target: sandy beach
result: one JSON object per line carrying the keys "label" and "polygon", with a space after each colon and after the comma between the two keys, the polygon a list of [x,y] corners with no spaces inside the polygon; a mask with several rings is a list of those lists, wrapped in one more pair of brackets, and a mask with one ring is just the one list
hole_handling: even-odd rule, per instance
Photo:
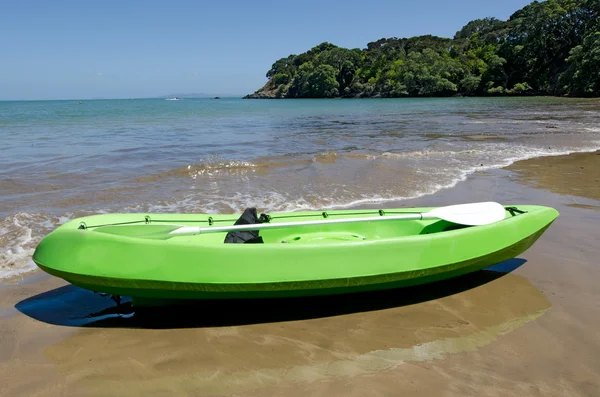
{"label": "sandy beach", "polygon": [[597,170],[600,165],[600,152],[523,160],[503,169],[475,173],[457,186],[419,199],[385,205],[398,206],[446,205],[462,202],[492,200],[507,204],[535,204],[552,206],[562,214],[530,250],[499,267],[429,286],[346,297],[303,300],[207,304],[171,311],[136,313],[126,305],[118,310],[109,298],[84,291],[40,273],[0,283],[0,396],[181,396],[230,395],[243,396],[598,396],[600,392],[600,227],[600,187]]}

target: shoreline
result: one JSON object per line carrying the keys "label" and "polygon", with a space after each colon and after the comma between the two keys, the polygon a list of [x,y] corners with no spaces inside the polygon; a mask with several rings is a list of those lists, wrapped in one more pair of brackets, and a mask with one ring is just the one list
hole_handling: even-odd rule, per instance
{"label": "shoreline", "polygon": [[[414,207],[423,206],[418,200],[430,202],[428,198],[443,195],[445,191],[451,190],[482,173],[490,173],[507,171],[518,175],[522,182],[530,186],[544,188],[555,193],[577,196],[581,194],[595,200],[600,200],[600,177],[596,177],[593,171],[593,164],[596,159],[588,155],[592,154],[600,156],[600,149],[591,149],[582,151],[546,154],[539,156],[513,161],[503,167],[487,166],[483,165],[479,167],[474,166],[473,170],[465,171],[461,177],[431,193],[427,192],[418,194],[414,196],[395,199],[386,199],[376,202],[361,199],[350,203],[327,206],[323,209],[341,209],[384,208],[405,207],[410,203]],[[536,170],[546,165],[551,168],[567,168],[570,179],[561,183],[559,178],[555,178],[551,175],[544,175],[542,181],[535,181]],[[11,284],[40,272],[35,264],[31,262],[27,269],[34,267],[33,271],[19,269],[12,276],[0,278],[0,288],[5,284]],[[580,181],[591,180],[599,183],[597,188],[592,187],[586,192],[578,192],[576,188],[569,187],[573,182],[573,175]]]}
{"label": "shoreline", "polygon": [[[600,275],[594,260],[600,255],[598,223],[600,204],[594,167],[600,162],[600,151],[522,160],[504,168],[475,172],[457,185],[428,196],[397,202],[399,206],[438,206],[462,202],[495,200],[505,204],[538,204],[556,207],[562,214],[536,244],[512,263],[514,269],[505,275],[467,277],[458,291],[451,281],[445,292],[432,297],[425,287],[416,290],[417,302],[407,301],[400,290],[392,294],[372,295],[368,303],[351,298],[326,301],[321,316],[306,316],[306,310],[298,307],[225,307],[221,315],[215,308],[203,313],[181,313],[187,320],[162,317],[163,322],[137,323],[110,310],[115,305],[106,297],[84,292],[38,270],[10,283],[0,283],[0,332],[3,336],[0,352],[0,395],[114,395],[126,388],[129,395],[321,395],[388,395],[400,391],[407,395],[488,395],[593,396],[600,384],[600,336],[590,330],[600,327]],[[259,317],[273,312],[272,322],[235,322],[254,315]],[[347,312],[339,312],[340,303],[350,306]]]}
{"label": "shoreline", "polygon": [[[597,172],[597,166],[600,162],[600,150],[585,152],[577,152],[564,156],[558,156],[551,160],[543,160],[543,158],[537,158],[514,163],[504,169],[508,171],[514,172],[518,175],[520,182],[530,186],[548,190],[557,194],[576,196],[600,201],[600,177]],[[541,174],[539,168],[545,167],[552,172]],[[582,191],[578,186],[587,184],[588,183],[587,189]]]}
{"label": "shoreline", "polygon": [[[600,97],[596,96],[582,96],[562,95],[540,94],[499,94],[477,95],[466,95],[456,94],[450,95],[428,96],[363,96],[359,95],[349,96],[319,97],[295,97],[277,96],[272,90],[266,93],[256,91],[256,92],[238,97],[234,98],[249,99],[283,99],[285,100],[294,99],[300,100],[307,99],[329,100],[342,99],[424,99],[455,98],[538,98],[553,98],[576,99],[585,99],[596,100]],[[143,98],[133,98],[136,99],[145,99]]]}
{"label": "shoreline", "polygon": [[[12,283],[37,271],[37,266],[29,259],[38,240],[58,226],[50,226],[60,220],[65,221],[66,215],[58,213],[42,214],[44,226],[35,230],[29,220],[40,216],[33,211],[15,209],[13,213],[4,219],[5,223],[19,225],[21,229],[0,235],[0,241],[7,249],[4,254],[0,253],[0,288],[3,283]],[[355,200],[338,204],[330,203],[321,207],[315,206],[308,208],[285,209],[288,210],[341,209],[380,208],[405,207],[409,202],[420,207],[420,200],[427,200],[426,197],[444,195],[447,190],[455,188],[462,183],[481,173],[492,172],[499,172],[516,169],[512,164],[533,161],[535,164],[539,159],[548,158],[561,158],[579,154],[583,156],[589,153],[600,153],[600,149],[591,148],[580,151],[548,152],[537,152],[531,157],[520,160],[506,159],[505,165],[494,163],[490,165],[482,164],[476,164],[464,169],[448,183],[440,183],[431,190],[420,191],[408,196],[399,196],[377,200],[359,198]],[[329,161],[327,154],[318,154],[311,160],[316,163]],[[147,208],[142,212],[158,213],[162,212],[160,208],[151,208]],[[79,216],[94,214],[92,212],[83,212]],[[126,210],[120,212],[137,212],[140,210]],[[245,207],[240,207],[236,210],[241,213]],[[562,164],[570,161],[562,161],[559,166],[569,166]],[[186,169],[190,167],[181,167],[176,170]],[[266,165],[259,162],[259,168]],[[176,212],[186,212],[185,208]],[[270,212],[262,207],[261,211]],[[214,213],[223,213],[217,209]],[[385,153],[379,157],[385,158]],[[229,209],[228,213],[235,212]],[[166,171],[165,175],[172,171]],[[600,193],[594,196],[600,197]],[[188,198],[184,196],[183,201]]]}

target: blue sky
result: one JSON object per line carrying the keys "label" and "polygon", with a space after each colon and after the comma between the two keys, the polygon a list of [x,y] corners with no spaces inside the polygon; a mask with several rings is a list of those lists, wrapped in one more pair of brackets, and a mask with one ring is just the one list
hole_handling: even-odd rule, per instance
{"label": "blue sky", "polygon": [[513,12],[531,2],[527,0],[479,0],[345,1],[307,0],[291,2],[279,1],[125,1],[58,0],[52,1],[4,0],[0,4],[0,100],[47,99],[126,98],[161,96],[176,93],[205,93],[219,95],[243,95],[253,92],[266,82],[265,73],[278,58],[301,53],[324,41],[348,48],[365,48],[367,43],[385,37],[408,37],[426,34],[450,37],[470,20],[491,16],[506,20]]}

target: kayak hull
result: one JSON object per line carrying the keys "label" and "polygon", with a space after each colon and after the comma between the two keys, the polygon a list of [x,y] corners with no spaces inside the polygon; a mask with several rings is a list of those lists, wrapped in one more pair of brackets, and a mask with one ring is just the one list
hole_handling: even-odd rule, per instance
{"label": "kayak hull", "polygon": [[[559,214],[555,209],[538,206],[516,206],[522,213],[507,213],[504,220],[486,226],[462,227],[440,220],[423,220],[371,222],[296,227],[261,231],[265,244],[223,244],[224,233],[172,237],[167,233],[182,225],[233,224],[239,215],[210,215],[132,214],[99,215],[74,220],[58,228],[41,241],[33,256],[35,263],[44,271],[85,289],[134,298],[134,302],[149,302],[153,300],[234,299],[328,295],[398,288],[434,282],[477,271],[519,255],[532,246]],[[292,216],[299,221],[313,219],[323,212],[304,212],[273,215],[272,222],[285,221]],[[326,217],[364,217],[365,211],[331,211]],[[432,208],[388,209],[382,213],[426,212]]]}

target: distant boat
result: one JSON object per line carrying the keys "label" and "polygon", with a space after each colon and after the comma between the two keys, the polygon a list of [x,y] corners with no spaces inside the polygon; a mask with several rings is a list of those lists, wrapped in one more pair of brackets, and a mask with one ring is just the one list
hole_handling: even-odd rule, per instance
{"label": "distant boat", "polygon": [[165,99],[171,101],[177,100],[179,100],[181,99],[177,97],[174,97],[170,98]]}
{"label": "distant boat", "polygon": [[217,96],[212,99],[222,99],[218,96]]}

